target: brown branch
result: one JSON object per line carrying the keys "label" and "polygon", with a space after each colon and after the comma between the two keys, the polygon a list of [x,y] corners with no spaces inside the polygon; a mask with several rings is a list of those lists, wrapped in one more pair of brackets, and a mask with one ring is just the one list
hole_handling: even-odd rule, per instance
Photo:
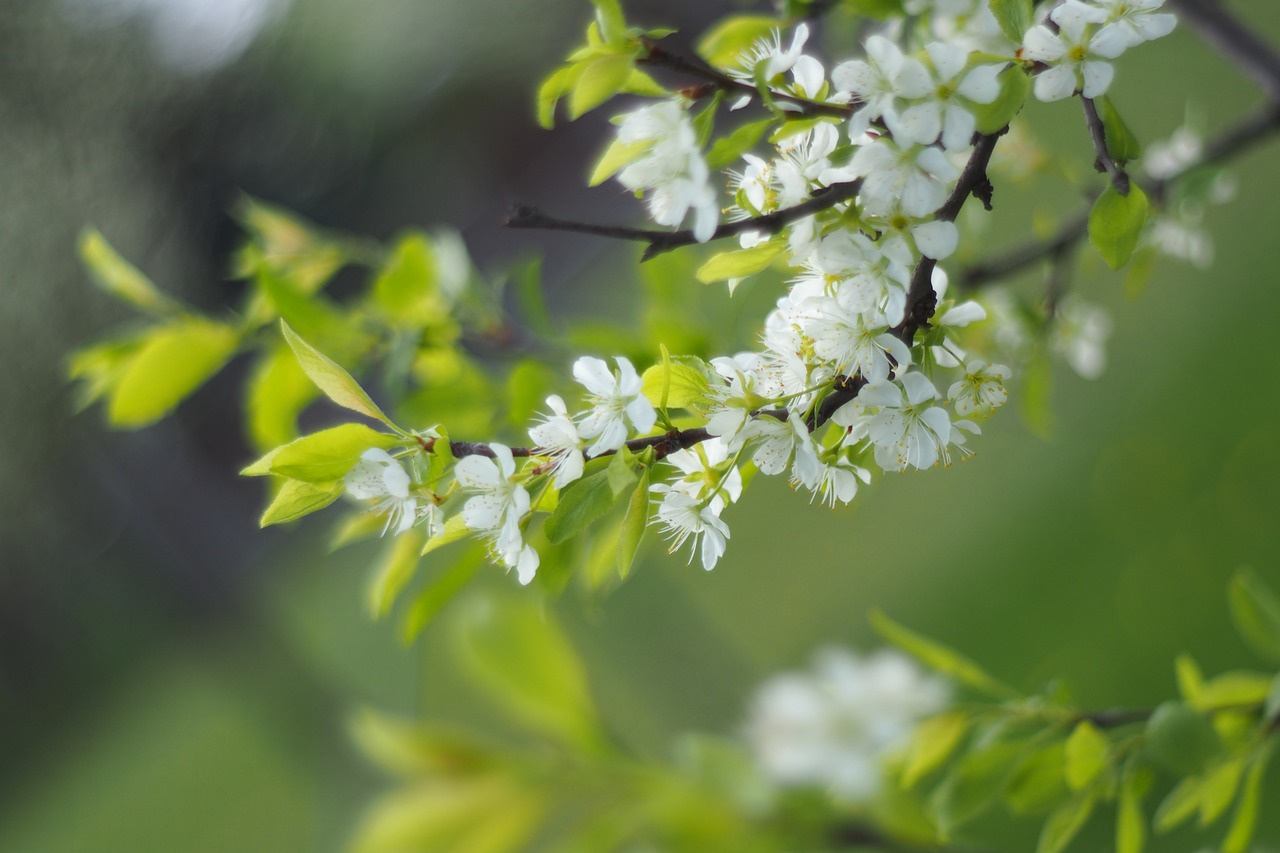
{"label": "brown branch", "polygon": [[[707,82],[720,91],[761,98],[762,94],[754,85],[734,78],[698,60],[684,57],[667,50],[654,41],[644,39],[645,51],[636,59],[637,63],[664,68]],[[798,116],[829,116],[839,118],[849,118],[854,110],[854,106],[823,103],[771,90],[767,95],[774,101],[789,104],[796,108],[794,114]]]}
{"label": "brown branch", "polygon": [[[503,225],[508,228],[562,231],[649,243],[642,256],[642,262],[670,250],[699,242],[691,229],[668,232],[651,229],[610,226],[560,219],[546,215],[533,206],[522,204],[515,204]],[[714,241],[754,231],[776,234],[788,224],[855,198],[861,186],[862,180],[832,184],[817,191],[805,202],[759,216],[719,225],[709,240]]]}
{"label": "brown branch", "polygon": [[1130,188],[1130,180],[1128,174],[1119,165],[1111,154],[1107,142],[1104,122],[1098,112],[1094,100],[1081,96],[1081,100],[1088,130],[1096,153],[1095,166],[1096,170],[1107,174],[1114,189],[1120,196],[1128,196]]}

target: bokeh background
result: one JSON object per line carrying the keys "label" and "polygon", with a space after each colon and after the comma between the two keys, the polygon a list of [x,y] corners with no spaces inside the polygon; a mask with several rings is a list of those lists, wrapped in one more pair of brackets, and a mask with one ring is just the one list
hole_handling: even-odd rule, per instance
{"label": "bokeh background", "polygon": [[[108,432],[96,410],[74,416],[63,359],[128,316],[90,284],[73,256],[79,230],[91,222],[162,286],[211,311],[241,294],[226,269],[238,232],[229,212],[243,192],[285,206],[325,226],[385,238],[406,227],[456,226],[484,270],[542,251],[553,311],[613,316],[633,309],[635,248],[579,238],[502,231],[503,209],[517,199],[582,219],[635,220],[636,208],[616,187],[583,189],[588,162],[604,145],[609,110],[546,134],[532,122],[532,87],[576,41],[590,11],[580,0],[381,0],[0,0],[0,629],[0,851],[339,851],[384,780],[353,748],[347,722],[360,706],[493,726],[502,718],[476,698],[435,629],[407,649],[361,605],[371,549],[326,553],[324,520],[287,532],[257,530],[260,485],[235,476],[251,454],[240,432],[237,365],[159,426],[131,434]],[[1280,316],[1280,147],[1270,142],[1238,161],[1239,197],[1207,221],[1218,255],[1210,272],[1163,260],[1140,297],[1126,297],[1120,278],[1090,265],[1075,281],[1083,294],[1113,310],[1115,327],[1106,374],[1089,383],[1062,366],[1054,376],[1052,433],[1037,437],[1011,409],[987,424],[974,457],[950,469],[881,480],[849,511],[814,509],[780,483],[760,482],[728,518],[735,533],[726,559],[710,574],[651,548],[630,581],[603,601],[557,605],[588,663],[601,704],[626,740],[661,755],[681,731],[734,732],[758,680],[829,645],[874,646],[864,615],[873,606],[965,650],[1010,682],[1029,689],[1064,675],[1085,705],[1145,706],[1173,693],[1172,657],[1190,651],[1210,672],[1255,665],[1229,626],[1224,582],[1244,562],[1280,586],[1280,360],[1275,319]],[[1261,102],[1246,80],[1184,30],[1122,59],[1113,98],[1144,141],[1168,135],[1190,106],[1206,130],[1225,125]],[[1000,187],[984,250],[1014,243],[1037,216],[1074,210],[1079,198],[1054,184]],[[1034,106],[1047,145],[1086,165],[1093,159],[1076,108]],[[632,3],[641,24],[675,23],[689,39],[712,19],[745,3]],[[1259,33],[1280,45],[1280,8],[1271,0],[1232,3]],[[1269,808],[1267,838],[1280,840],[1276,811]],[[827,57],[842,58],[831,31]]]}

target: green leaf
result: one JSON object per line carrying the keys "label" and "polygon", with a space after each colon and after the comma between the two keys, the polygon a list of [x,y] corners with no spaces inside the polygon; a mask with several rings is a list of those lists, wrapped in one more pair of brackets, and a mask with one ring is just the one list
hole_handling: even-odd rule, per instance
{"label": "green leaf", "polygon": [[1273,736],[1257,751],[1253,757],[1229,830],[1221,845],[1221,853],[1244,853],[1249,849],[1256,827],[1260,804],[1262,787],[1267,765],[1274,750],[1276,740]]}
{"label": "green leaf", "polygon": [[1094,204],[1089,216],[1088,231],[1091,243],[1111,269],[1117,270],[1126,264],[1136,248],[1147,218],[1148,200],[1142,189],[1135,184],[1131,185],[1128,195],[1122,196],[1109,184]]}
{"label": "green leaf", "polygon": [[142,343],[143,337],[134,336],[129,338],[110,340],[76,351],[69,356],[67,368],[69,378],[81,382],[76,392],[76,410],[80,411],[112,393]]}
{"label": "green leaf", "polygon": [[117,253],[98,230],[90,228],[85,230],[81,236],[79,247],[80,257],[95,281],[104,291],[146,312],[157,315],[175,314],[181,308],[175,301],[161,293],[146,276]]}
{"label": "green leaf", "polygon": [[708,167],[713,171],[717,171],[735,163],[746,153],[755,147],[777,120],[770,118],[742,125],[726,136],[716,141],[709,150],[706,157]]}
{"label": "green leaf", "polygon": [[701,37],[695,49],[697,54],[708,63],[722,69],[738,67],[743,54],[759,39],[770,37],[773,31],[780,28],[780,23],[777,19],[765,16],[739,15],[725,18]]}
{"label": "green leaf", "polygon": [[293,350],[302,368],[311,379],[331,400],[339,405],[382,422],[403,436],[407,434],[387,417],[347,371],[297,335],[283,320],[281,326],[285,338]]}
{"label": "green leaf", "polygon": [[1234,800],[1246,762],[1244,758],[1228,759],[1205,772],[1200,788],[1201,792],[1199,803],[1199,825],[1203,827],[1208,826],[1222,816]]}
{"label": "green leaf", "polygon": [[624,579],[628,576],[635,557],[647,528],[650,499],[650,469],[646,465],[642,470],[638,483],[633,491],[621,526],[617,554],[617,567],[620,578]]}
{"label": "green leaf", "polygon": [[922,778],[946,761],[954,751],[969,728],[969,716],[961,712],[951,712],[934,716],[919,725],[913,735],[901,781],[903,788],[911,788]]}
{"label": "green leaf", "polygon": [[1042,829],[1037,847],[1037,853],[1061,853],[1084,826],[1092,812],[1096,797],[1092,791],[1086,791],[1078,794],[1055,810],[1047,819]]}
{"label": "green leaf", "polygon": [[691,409],[707,401],[710,387],[705,371],[696,363],[672,359],[649,367],[642,376],[642,390],[647,399],[656,407]]}
{"label": "green leaf", "polygon": [[1047,813],[1069,794],[1065,781],[1065,741],[1056,741],[1033,751],[1026,755],[1015,765],[1003,791],[1004,800],[1013,813],[1023,815]]}
{"label": "green leaf", "polygon": [[221,369],[236,351],[240,341],[238,332],[229,325],[189,316],[173,320],[150,330],[140,338],[138,348],[120,374],[107,403],[107,418],[112,425],[124,427],[141,427],[159,420]]}
{"label": "green leaf", "polygon": [[662,98],[669,97],[671,93],[646,73],[634,68],[629,78],[620,91],[621,93],[653,98]]}
{"label": "green leaf", "polygon": [[1109,741],[1089,720],[1084,720],[1077,724],[1065,743],[1065,779],[1072,790],[1079,791],[1091,784],[1108,764],[1110,745]]}
{"label": "green leaf", "polygon": [[1031,93],[1032,85],[1030,78],[1024,69],[1018,64],[1012,64],[1001,73],[998,78],[1001,86],[1000,93],[991,104],[967,104],[975,117],[977,131],[984,134],[993,134],[1007,126],[1021,111]]}
{"label": "green leaf", "polygon": [[705,284],[731,279],[743,278],[760,272],[768,268],[772,262],[786,250],[786,241],[773,239],[755,247],[717,254],[713,256],[697,270],[696,279]]}
{"label": "green leaf", "polygon": [[439,290],[437,264],[434,250],[426,234],[410,233],[400,238],[379,271],[372,288],[372,298],[380,310],[397,326],[415,328],[427,325],[449,314],[449,302]]}
{"label": "green leaf", "polygon": [[423,547],[421,554],[424,556],[444,546],[468,537],[471,533],[460,513],[446,519],[443,532],[439,535],[429,539]]}
{"label": "green leaf", "polygon": [[1263,704],[1268,696],[1274,675],[1256,672],[1235,671],[1221,674],[1204,683],[1196,701],[1189,703],[1194,708],[1205,712],[1218,709],[1236,707],[1245,707]]}
{"label": "green leaf", "polygon": [[1190,776],[1203,770],[1209,761],[1221,753],[1223,744],[1211,723],[1207,718],[1181,702],[1167,701],[1156,708],[1146,726],[1145,752],[1150,759],[1179,775]]}
{"label": "green leaf", "polygon": [[1116,832],[1116,853],[1142,853],[1146,840],[1146,822],[1141,803],[1151,782],[1151,774],[1147,771],[1131,771],[1125,773],[1122,779],[1118,797]]}
{"label": "green leaf", "polygon": [[1175,659],[1175,675],[1180,695],[1187,704],[1194,707],[1199,701],[1204,681],[1202,671],[1194,659],[1190,655],[1182,654]]}
{"label": "green leaf", "polygon": [[1228,587],[1228,595],[1232,617],[1239,634],[1260,656],[1272,661],[1280,661],[1280,598],[1250,568],[1241,568],[1235,573]]}
{"label": "green leaf", "polygon": [[1005,36],[1015,45],[1021,44],[1028,30],[1031,26],[1032,14],[1032,0],[990,0],[990,9]]}
{"label": "green leaf", "polygon": [[593,748],[601,742],[596,710],[589,691],[585,670],[576,652],[551,615],[527,596],[509,599],[473,599],[462,612],[459,625],[464,660],[481,686],[518,720],[533,729],[578,747]]}
{"label": "green leaf", "polygon": [[632,486],[637,480],[635,469],[636,462],[634,455],[624,446],[613,455],[606,468],[606,475],[611,492],[615,500],[630,490]]}
{"label": "green leaf", "polygon": [[538,124],[546,130],[554,127],[556,103],[573,89],[575,83],[582,70],[582,64],[573,64],[561,68],[549,75],[539,87],[536,98],[536,113]]}
{"label": "green leaf", "polygon": [[604,103],[618,93],[629,80],[633,69],[634,56],[628,52],[604,55],[585,62],[573,85],[569,102],[569,118],[573,120]]}
{"label": "green leaf", "polygon": [[400,789],[379,799],[365,813],[350,845],[345,846],[353,853],[404,853],[408,851],[448,851],[452,853],[511,853],[530,849],[532,837],[546,818],[546,798],[509,773],[491,772],[441,780],[428,779]]}
{"label": "green leaf", "polygon": [[626,142],[620,139],[615,139],[606,150],[599,160],[588,181],[588,186],[597,186],[634,161],[652,147],[652,140],[643,140],[632,142]]}
{"label": "green leaf", "polygon": [[1202,781],[1200,777],[1193,776],[1184,779],[1175,786],[1160,804],[1153,817],[1153,825],[1156,832],[1162,834],[1170,831],[1189,818],[1198,810],[1202,795]]}
{"label": "green leaf", "polygon": [[351,723],[350,730],[362,753],[379,767],[403,776],[415,777],[430,776],[467,776],[482,770],[494,763],[491,749],[470,734],[436,722],[409,722],[395,719],[366,708],[359,711]]}
{"label": "green leaf", "polygon": [[927,666],[986,694],[1005,699],[1019,698],[1020,693],[987,673],[976,663],[943,645],[916,633],[895,622],[880,610],[876,609],[870,613],[870,621],[874,629],[886,640],[912,655]]}
{"label": "green leaf", "polygon": [[402,642],[408,645],[456,598],[483,566],[487,565],[483,548],[477,546],[451,562],[439,575],[432,578],[426,587],[419,592],[407,612],[399,630],[399,635]]}
{"label": "green leaf", "polygon": [[1010,769],[1026,744],[1019,742],[1003,742],[999,741],[969,753],[962,758],[929,797],[929,808],[938,830],[940,841],[946,842],[954,830],[980,814],[994,802],[1010,775]]}
{"label": "green leaf", "polygon": [[596,19],[601,36],[606,43],[617,43],[627,40],[629,36],[628,27],[619,0],[591,0],[596,9]]}
{"label": "green leaf", "polygon": [[560,493],[558,504],[545,523],[544,530],[551,544],[559,544],[577,535],[607,512],[615,500],[607,471],[601,471],[567,485]]}
{"label": "green leaf", "polygon": [[1096,99],[1095,103],[1099,106],[1099,113],[1103,123],[1107,150],[1111,157],[1122,164],[1141,157],[1141,146],[1136,136],[1126,124],[1109,97],[1104,95]]}
{"label": "green leaf", "polygon": [[272,502],[264,512],[260,520],[261,527],[293,521],[322,509],[335,501],[343,493],[343,485],[341,481],[326,483],[314,483],[296,480],[286,480],[281,486]]}
{"label": "green leaf", "polygon": [[242,476],[260,476],[274,474],[293,479],[317,483],[325,483],[342,479],[358,461],[362,453],[372,448],[388,449],[402,442],[398,436],[378,432],[362,424],[351,423],[338,426],[302,437],[272,451],[241,471]]}
{"label": "green leaf", "polygon": [[348,260],[349,248],[322,234],[316,226],[293,213],[246,196],[236,211],[237,218],[253,238],[253,243],[239,254],[236,275],[249,279],[261,270],[284,278],[305,294],[313,294],[329,280]]}
{"label": "green leaf", "polygon": [[319,391],[302,369],[288,346],[278,345],[258,360],[249,379],[246,408],[247,430],[254,447],[262,451],[288,443],[298,436],[297,419],[301,411],[319,395]]}
{"label": "green leaf", "polygon": [[374,619],[381,619],[389,613],[396,599],[412,579],[419,565],[424,536],[418,529],[411,529],[394,537],[379,561],[369,588],[367,603],[370,614]]}

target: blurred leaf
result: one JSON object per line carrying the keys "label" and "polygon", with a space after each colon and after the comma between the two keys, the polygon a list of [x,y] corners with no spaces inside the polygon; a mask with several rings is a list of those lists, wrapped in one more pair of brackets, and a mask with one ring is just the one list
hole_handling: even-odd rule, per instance
{"label": "blurred leaf", "polygon": [[569,484],[560,491],[559,502],[544,524],[544,531],[552,544],[559,544],[577,535],[609,511],[615,500],[607,471],[601,471]]}
{"label": "blurred leaf", "polygon": [[508,376],[506,387],[507,393],[507,404],[506,409],[510,422],[516,427],[525,427],[537,414],[554,385],[556,377],[554,373],[540,361],[533,359],[525,359],[517,363]]}
{"label": "blurred leaf", "polygon": [[340,521],[333,533],[329,543],[329,550],[334,551],[353,543],[380,535],[385,530],[387,521],[385,515],[381,515],[370,512],[360,512],[348,516]]}
{"label": "blurred leaf", "polygon": [[1136,183],[1131,185],[1128,195],[1122,196],[1109,184],[1093,205],[1088,220],[1088,233],[1092,244],[1112,270],[1117,270],[1126,264],[1136,248],[1147,219],[1148,201],[1144,192]]}
{"label": "blurred leaf", "polygon": [[1057,741],[1028,753],[1014,767],[1004,788],[1003,797],[1010,810],[1017,814],[1044,814],[1065,799],[1069,792],[1065,779],[1065,742]]}
{"label": "blurred leaf", "polygon": [[1248,568],[1241,568],[1235,573],[1228,587],[1228,594],[1232,617],[1239,634],[1259,655],[1274,662],[1280,662],[1280,599],[1272,589],[1267,586],[1257,574]]}
{"label": "blurred leaf", "polygon": [[628,142],[621,139],[615,139],[606,150],[595,167],[588,181],[588,186],[597,186],[640,157],[652,147],[652,140],[644,140]]}
{"label": "blurred leaf", "polygon": [[341,481],[326,483],[316,483],[294,480],[286,480],[281,486],[274,499],[265,511],[260,520],[261,527],[293,521],[328,506],[343,493],[343,485]]}
{"label": "blurred leaf", "polygon": [[569,745],[593,750],[603,743],[583,664],[556,622],[527,596],[516,599],[473,599],[463,611],[459,623],[464,659],[471,673],[501,706],[530,728],[559,739]]}
{"label": "blurred leaf", "polygon": [[406,435],[404,431],[391,422],[347,371],[297,335],[283,320],[281,325],[284,336],[297,357],[302,368],[311,379],[331,400],[339,405],[382,422],[397,432]]}
{"label": "blurred leaf", "polygon": [[1018,692],[988,674],[974,662],[947,647],[914,632],[895,622],[880,610],[874,608],[870,615],[870,621],[874,629],[886,640],[912,655],[929,667],[940,673],[953,677],[959,681],[984,693],[1003,699],[1018,698]]}
{"label": "blurred leaf", "polygon": [[562,67],[548,76],[539,87],[536,99],[536,113],[538,124],[546,130],[554,127],[556,103],[571,91],[581,70],[581,65],[574,64]]}
{"label": "blurred leaf", "polygon": [[405,853],[409,851],[447,851],[451,853],[514,853],[528,849],[528,844],[543,816],[545,807],[540,798],[507,775],[492,774],[460,780],[422,783],[396,792],[377,801],[362,822],[351,848],[354,853]]}
{"label": "blurred leaf", "polygon": [[645,370],[642,376],[642,389],[645,396],[655,407],[689,409],[706,402],[711,389],[706,372],[700,360],[692,359],[679,360],[671,359],[652,366]]}
{"label": "blurred leaf", "polygon": [[649,466],[644,466],[638,483],[633,491],[622,523],[617,551],[617,568],[619,577],[625,580],[629,574],[635,557],[647,528],[649,507],[650,470]]}
{"label": "blurred leaf", "polygon": [[1065,743],[1065,778],[1070,788],[1075,791],[1081,790],[1091,784],[1108,764],[1110,745],[1109,741],[1089,720],[1084,720],[1077,724]]}
{"label": "blurred leaf", "polygon": [[945,762],[952,754],[969,727],[969,716],[962,712],[950,712],[929,718],[919,725],[913,735],[901,780],[902,787],[909,789],[930,772]]}
{"label": "blurred leaf", "polygon": [[1235,758],[1226,760],[1209,769],[1204,775],[1200,788],[1199,811],[1199,825],[1203,827],[1208,826],[1222,816],[1233,801],[1245,768],[1245,758]]}
{"label": "blurred leaf", "polygon": [[1208,719],[1183,703],[1175,701],[1167,701],[1156,708],[1146,726],[1145,753],[1152,760],[1179,775],[1188,776],[1198,773],[1222,750],[1221,740]]}
{"label": "blurred leaf", "polygon": [[742,125],[726,136],[716,141],[706,155],[707,166],[713,171],[722,169],[734,164],[755,147],[777,120],[770,118]]}
{"label": "blurred leaf", "polygon": [[419,564],[425,537],[419,529],[413,528],[393,537],[374,569],[373,578],[369,588],[367,605],[373,619],[381,619],[389,613],[396,599],[413,578]]}
{"label": "blurred leaf", "polygon": [[1062,805],[1049,816],[1042,829],[1037,847],[1037,853],[1061,853],[1084,826],[1092,812],[1095,801],[1095,794],[1092,790],[1079,793]]}
{"label": "blurred leaf", "polygon": [[475,739],[472,735],[430,722],[407,722],[394,719],[369,709],[362,709],[352,720],[351,731],[362,751],[381,767],[404,776],[456,776],[486,769],[494,763],[489,748]]}
{"label": "blurred leaf", "polygon": [[[417,594],[400,627],[400,638],[406,645],[412,642],[457,596],[486,563],[483,548],[477,545],[452,561]],[[423,552],[430,551],[430,542]]]}
{"label": "blurred leaf", "polygon": [[365,451],[374,448],[388,449],[402,442],[401,437],[378,432],[362,424],[351,423],[341,425],[302,437],[272,451],[241,471],[245,476],[261,476],[272,474],[309,482],[324,483],[342,479],[356,463]]}
{"label": "blurred leaf", "polygon": [[76,397],[76,408],[81,411],[111,393],[142,343],[142,337],[134,336],[127,338],[110,340],[76,351],[69,356],[67,369],[69,378],[80,382]]}
{"label": "blurred leaf", "polygon": [[1198,710],[1205,711],[1236,707],[1247,707],[1263,704],[1268,696],[1274,675],[1265,673],[1237,671],[1222,674],[1204,683],[1196,701],[1189,704]]}
{"label": "blurred leaf", "polygon": [[278,345],[259,358],[248,381],[248,394],[246,406],[247,428],[250,440],[256,449],[263,451],[286,444],[298,436],[297,419],[302,410],[319,395],[319,390],[302,369],[293,353],[287,346]]}
{"label": "blurred leaf", "polygon": [[754,15],[735,15],[723,19],[699,40],[695,49],[699,56],[713,66],[723,69],[739,66],[742,56],[757,40],[770,37],[781,25],[777,18]]}
{"label": "blurred leaf", "polygon": [[1144,294],[1154,275],[1159,252],[1155,247],[1148,244],[1140,246],[1134,253],[1124,279],[1123,287],[1126,298],[1133,300],[1137,300]]}
{"label": "blurred leaf", "polygon": [[990,0],[990,9],[1004,35],[1015,45],[1020,45],[1031,25],[1032,19],[1032,0]]}
{"label": "blurred leaf", "polygon": [[347,248],[326,236],[313,224],[291,212],[246,196],[235,212],[242,225],[251,235],[253,251],[241,250],[235,274],[242,278],[249,278],[259,271],[266,271],[291,281],[305,293],[313,294],[349,260]]}
{"label": "blurred leaf", "polygon": [[1192,816],[1198,809],[1202,795],[1202,780],[1199,776],[1186,777],[1174,787],[1161,803],[1153,817],[1153,825],[1157,833],[1165,834]]}
{"label": "blurred leaf", "polygon": [[180,306],[173,300],[159,291],[149,278],[123,258],[113,249],[100,232],[90,227],[81,234],[79,249],[81,259],[98,285],[109,294],[153,315],[166,315],[180,311]]}
{"label": "blurred leaf", "polygon": [[421,554],[424,556],[444,546],[468,537],[471,533],[460,513],[447,518],[443,531],[440,535],[430,538],[423,547]]}
{"label": "blurred leaf", "polygon": [[1204,681],[1202,671],[1194,659],[1190,655],[1182,654],[1175,659],[1175,675],[1180,695],[1188,705],[1195,706],[1199,701]]}
{"label": "blurred leaf", "polygon": [[222,368],[239,347],[239,333],[230,326],[196,317],[186,316],[156,326],[140,337],[137,349],[121,370],[107,403],[107,418],[112,425],[124,427],[141,427],[159,420]]}
{"label": "blurred leaf", "polygon": [[572,121],[604,103],[618,93],[630,78],[633,69],[634,55],[629,51],[625,53],[614,53],[598,57],[582,64],[583,68],[574,82],[569,101],[569,116]]}
{"label": "blurred leaf", "polygon": [[716,254],[698,269],[696,276],[697,280],[705,284],[731,279],[743,278],[761,272],[769,267],[773,261],[787,249],[786,241],[775,238],[754,247]]}
{"label": "blurred leaf", "polygon": [[1121,163],[1138,159],[1141,155],[1141,146],[1136,136],[1124,121],[1109,97],[1104,95],[1096,99],[1103,125],[1107,150],[1113,159]]}
{"label": "blurred leaf", "polygon": [[940,841],[947,842],[956,828],[976,817],[991,805],[999,795],[1010,775],[1014,762],[1026,746],[1021,742],[999,741],[970,752],[961,758],[929,798],[930,813],[938,829]]}
{"label": "blurred leaf", "polygon": [[253,279],[265,300],[262,311],[255,319],[265,323],[275,317],[281,318],[303,336],[339,343],[347,348],[352,348],[352,343],[358,336],[348,318],[340,308],[320,295],[307,293],[302,287],[274,271],[265,270],[257,272]]}
{"label": "blurred leaf", "polygon": [[440,288],[440,276],[435,250],[430,238],[425,234],[413,231],[399,238],[386,261],[379,270],[372,287],[373,302],[393,327],[414,330],[426,328],[439,329],[448,327],[449,331],[437,338],[451,339],[456,333],[449,300]]}
{"label": "blurred leaf", "polygon": [[625,41],[629,35],[628,29],[622,8],[618,0],[590,0],[596,9],[596,20],[601,36],[606,43],[614,43]]}
{"label": "blurred leaf", "polygon": [[1151,783],[1151,773],[1145,770],[1132,770],[1125,773],[1122,779],[1118,799],[1116,833],[1116,853],[1142,853],[1145,846],[1147,833],[1145,817],[1143,813],[1141,803]]}
{"label": "blurred leaf", "polygon": [[1254,755],[1228,832],[1221,845],[1221,853],[1245,853],[1249,848],[1254,835],[1261,801],[1261,792],[1267,766],[1275,747],[1276,741],[1274,736],[1264,742]]}

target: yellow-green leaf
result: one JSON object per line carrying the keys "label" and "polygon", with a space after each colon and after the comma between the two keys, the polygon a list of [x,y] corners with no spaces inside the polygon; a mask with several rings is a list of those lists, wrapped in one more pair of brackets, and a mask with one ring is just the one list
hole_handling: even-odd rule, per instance
{"label": "yellow-green leaf", "polygon": [[1107,765],[1110,746],[1108,739],[1087,719],[1077,724],[1065,743],[1065,779],[1072,790],[1078,791],[1088,786]]}
{"label": "yellow-green leaf", "polygon": [[540,126],[546,129],[554,127],[556,103],[571,91],[582,69],[580,63],[562,67],[547,77],[538,89],[536,100],[537,119]]}
{"label": "yellow-green leaf", "polygon": [[969,726],[969,716],[960,712],[950,712],[933,717],[920,724],[913,735],[901,781],[903,788],[911,788],[921,779],[944,762],[953,753]]}
{"label": "yellow-green leaf", "polygon": [[738,67],[743,55],[758,39],[769,37],[775,29],[780,29],[780,23],[776,18],[754,15],[738,15],[728,17],[722,20],[699,40],[696,47],[697,54],[710,64],[720,68]]}
{"label": "yellow-green leaf", "polygon": [[1153,818],[1153,825],[1157,833],[1165,833],[1175,828],[1193,815],[1199,807],[1202,795],[1202,781],[1200,777],[1194,776],[1182,779],[1165,798],[1157,809]]}
{"label": "yellow-green leaf", "polygon": [[1201,827],[1208,826],[1222,816],[1234,800],[1246,762],[1244,758],[1234,758],[1225,761],[1211,768],[1204,774],[1199,805],[1199,823]]}
{"label": "yellow-green leaf", "polygon": [[651,147],[652,142],[648,140],[626,142],[620,139],[615,139],[606,150],[597,164],[588,181],[588,186],[596,186],[606,180],[638,158]]}
{"label": "yellow-green leaf", "polygon": [[768,268],[773,261],[786,250],[786,241],[775,239],[751,248],[721,253],[713,256],[696,271],[696,279],[705,284],[732,279],[743,278],[760,272]]}
{"label": "yellow-green leaf", "polygon": [[416,527],[394,537],[382,556],[375,570],[368,594],[368,605],[371,616],[378,620],[389,613],[397,597],[413,577],[420,562],[424,536]]}
{"label": "yellow-green leaf", "polygon": [[108,293],[146,312],[159,315],[170,314],[180,309],[177,303],[159,291],[150,279],[116,252],[99,231],[90,227],[82,234],[79,247],[80,256],[96,283]]}
{"label": "yellow-green leaf", "polygon": [[649,367],[642,376],[642,389],[645,396],[654,406],[661,407],[686,409],[700,405],[706,401],[710,386],[705,372],[696,366],[672,359]]}
{"label": "yellow-green leaf", "polygon": [[1260,804],[1262,787],[1267,765],[1274,750],[1276,740],[1273,735],[1254,755],[1228,832],[1221,846],[1222,853],[1244,853],[1248,850],[1255,831]]}
{"label": "yellow-green leaf", "polygon": [[390,420],[346,370],[304,340],[282,321],[281,325],[284,336],[293,350],[302,368],[311,379],[331,400],[339,405],[382,422],[401,434],[407,434]]}
{"label": "yellow-green leaf", "polygon": [[1084,826],[1093,809],[1095,798],[1093,791],[1086,791],[1076,795],[1049,815],[1042,829],[1037,848],[1037,853],[1061,853]]}
{"label": "yellow-green leaf", "polygon": [[260,520],[260,527],[289,522],[327,507],[343,493],[343,485],[340,481],[328,483],[313,483],[295,480],[285,480],[272,502],[264,512]]}
{"label": "yellow-green leaf", "polygon": [[645,465],[631,497],[622,523],[617,551],[617,568],[619,576],[624,579],[628,576],[635,557],[647,528],[648,515],[650,500],[650,469]]}
{"label": "yellow-green leaf", "polygon": [[230,326],[195,317],[182,317],[154,328],[141,337],[139,347],[120,374],[108,400],[107,415],[110,424],[125,427],[139,427],[152,423],[167,414],[192,392],[219,371],[235,352],[239,344],[239,333]]}
{"label": "yellow-green leaf", "polygon": [[960,654],[897,623],[877,608],[870,613],[870,621],[873,627],[882,637],[918,659],[927,666],[987,694],[1001,698],[1018,698],[1018,692],[987,673],[974,662]]}
{"label": "yellow-green leaf", "polygon": [[1142,800],[1151,781],[1151,774],[1146,771],[1134,771],[1125,773],[1122,779],[1118,799],[1116,830],[1116,853],[1142,853],[1145,846],[1147,833],[1145,817],[1142,810]]}
{"label": "yellow-green leaf", "polygon": [[255,448],[264,451],[290,442],[298,436],[297,419],[302,410],[319,395],[319,390],[301,368],[296,357],[288,347],[279,345],[259,359],[249,380],[246,413],[248,434]]}
{"label": "yellow-green leaf", "polygon": [[584,63],[581,71],[574,82],[569,101],[569,115],[572,120],[599,106],[617,94],[629,80],[633,69],[633,55],[629,52],[603,55]]}

